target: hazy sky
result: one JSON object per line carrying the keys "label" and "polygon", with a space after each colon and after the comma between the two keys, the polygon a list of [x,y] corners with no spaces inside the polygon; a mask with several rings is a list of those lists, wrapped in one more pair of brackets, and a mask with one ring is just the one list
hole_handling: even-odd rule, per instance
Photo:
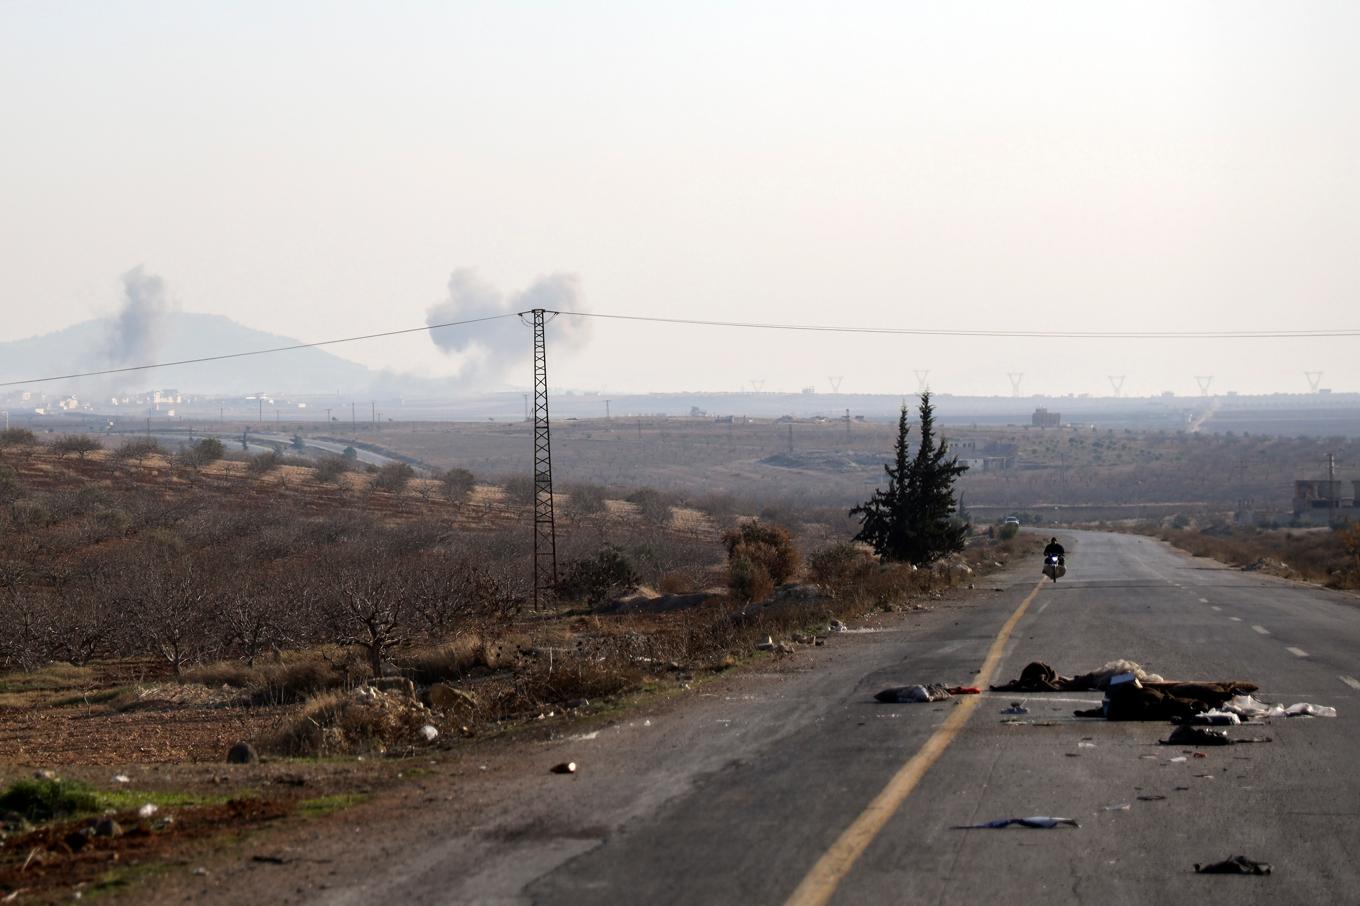
{"label": "hazy sky", "polygon": [[[186,310],[222,313],[252,326],[309,340],[424,324],[428,308],[448,300],[450,275],[464,268],[511,300],[545,276],[572,274],[583,304],[598,312],[857,325],[1089,329],[1355,328],[1360,291],[1360,4],[1338,3],[789,3],[233,3],[0,1],[0,340],[44,332],[118,308],[124,272],[142,264]],[[1025,392],[1108,392],[1107,374],[1127,373],[1126,393],[1195,392],[1194,374],[1217,374],[1215,389],[1303,391],[1303,370],[1325,370],[1324,386],[1360,390],[1360,339],[1177,343],[858,338],[597,323],[588,341],[550,360],[556,385],[609,390],[737,389],[757,377],[770,389],[827,388],[832,374],[853,392],[913,390],[921,367],[938,391],[1009,393],[1006,371],[1025,372]],[[336,349],[370,365],[454,375],[459,363],[422,336]]]}

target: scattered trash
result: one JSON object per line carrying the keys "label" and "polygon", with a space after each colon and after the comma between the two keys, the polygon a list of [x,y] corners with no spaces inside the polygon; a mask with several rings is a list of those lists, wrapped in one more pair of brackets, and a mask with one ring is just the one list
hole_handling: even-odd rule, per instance
{"label": "scattered trash", "polygon": [[1194,866],[1196,873],[1209,874],[1266,875],[1272,873],[1272,867],[1269,863],[1258,862],[1239,855],[1219,862],[1202,865],[1198,863]]}
{"label": "scattered trash", "polygon": [[1025,707],[1023,702],[1012,702],[1008,708],[1002,709],[1000,713],[1005,714],[1018,715],[1029,714],[1029,709]]}
{"label": "scattered trash", "polygon": [[209,870],[201,866],[193,869],[192,874],[196,876],[205,876],[209,874]]}
{"label": "scattered trash", "polygon": [[952,697],[947,688],[939,684],[920,685],[896,687],[883,690],[875,695],[876,700],[883,703],[919,703],[939,701]]}
{"label": "scattered trash", "polygon": [[1095,748],[1097,747],[1095,743],[1091,742],[1080,741],[1078,744],[1078,748]]}
{"label": "scattered trash", "polygon": [[155,815],[159,810],[158,806],[153,803],[146,803],[137,810],[138,818],[147,819]]}
{"label": "scattered trash", "polygon": [[1188,758],[1185,756],[1178,756],[1170,759],[1169,760],[1170,763],[1184,763],[1188,762]]}
{"label": "scattered trash", "polygon": [[1034,817],[1001,819],[976,825],[958,826],[954,829],[998,829],[1013,826],[1019,826],[1029,828],[1050,829],[1062,826],[1081,827],[1075,819],[1041,816]]}
{"label": "scattered trash", "polygon": [[1225,726],[1235,726],[1242,724],[1242,718],[1234,713],[1217,709],[1214,709],[1179,720],[1179,722],[1194,725]]}
{"label": "scattered trash", "polygon": [[847,625],[843,622],[837,619],[831,621],[827,629],[832,632],[842,632],[847,629]]}
{"label": "scattered trash", "polygon": [[130,782],[130,778],[128,775],[119,773],[113,776],[112,781],[121,784]]}
{"label": "scattered trash", "polygon": [[1131,803],[1126,802],[1113,805],[1106,806],[1102,809],[1105,811],[1127,811],[1131,809]]}
{"label": "scattered trash", "polygon": [[982,690],[980,688],[971,686],[951,686],[946,690],[953,695],[967,695],[980,694]]}
{"label": "scattered trash", "polygon": [[1207,729],[1202,727],[1181,725],[1175,728],[1167,739],[1160,742],[1164,745],[1215,746],[1224,746],[1233,744],[1226,731],[1222,730]]}
{"label": "scattered trash", "polygon": [[775,644],[771,636],[767,635],[763,640],[756,643],[755,648],[758,650],[774,650]]}
{"label": "scattered trash", "polygon": [[[1160,742],[1164,745],[1201,746],[1223,746],[1235,744],[1270,742],[1270,737],[1230,738],[1226,730],[1210,729],[1203,727],[1182,725],[1176,727],[1167,739]],[[1199,753],[1195,753],[1196,757],[1205,757]]]}
{"label": "scattered trash", "polygon": [[1025,667],[1018,679],[1004,685],[992,685],[992,691],[1026,691],[1033,692],[1056,691],[1104,691],[1118,677],[1120,685],[1135,682],[1160,684],[1165,682],[1161,676],[1147,672],[1135,662],[1121,659],[1109,662],[1097,670],[1088,673],[1070,677],[1060,675],[1050,666],[1042,662],[1032,662]]}
{"label": "scattered trash", "polygon": [[421,727],[419,731],[426,741],[432,741],[438,737],[439,733],[437,728],[430,724],[426,724]]}
{"label": "scattered trash", "polygon": [[1285,715],[1289,717],[1305,716],[1310,717],[1337,717],[1337,710],[1333,707],[1316,705],[1305,703],[1297,703],[1284,709]]}
{"label": "scattered trash", "polygon": [[574,774],[577,770],[577,766],[575,762],[564,762],[556,765],[551,768],[551,773],[564,774]]}

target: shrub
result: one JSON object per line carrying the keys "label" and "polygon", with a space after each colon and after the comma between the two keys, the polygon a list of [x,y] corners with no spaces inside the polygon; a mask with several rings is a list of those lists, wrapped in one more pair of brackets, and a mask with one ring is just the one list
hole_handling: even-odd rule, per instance
{"label": "shrub", "polygon": [[823,548],[810,555],[808,562],[809,579],[834,596],[838,592],[861,583],[878,566],[872,550],[854,543],[840,542]]}
{"label": "shrub", "polygon": [[62,458],[69,453],[75,453],[82,462],[88,453],[101,449],[101,445],[94,439],[86,435],[68,435],[55,440],[51,446],[52,451],[57,453]]}
{"label": "shrub", "polygon": [[745,557],[764,568],[767,575],[776,585],[783,584],[793,578],[801,566],[801,557],[787,530],[777,525],[754,520],[724,532],[722,541],[728,552],[729,564],[739,557]]}
{"label": "shrub", "polygon": [[0,793],[0,811],[16,813],[28,821],[37,823],[65,817],[96,812],[100,809],[99,799],[93,790],[81,783],[54,779],[18,780]]}
{"label": "shrub", "polygon": [[415,471],[411,466],[403,462],[393,462],[385,465],[380,468],[373,482],[373,487],[376,489],[399,494],[405,489],[411,479],[415,477]]}
{"label": "shrub", "polygon": [[180,458],[185,465],[195,469],[222,459],[225,453],[225,449],[221,441],[215,438],[207,437],[189,445],[181,451]]}
{"label": "shrub", "polygon": [[30,447],[36,445],[38,439],[30,429],[17,427],[12,427],[0,430],[0,447]]}
{"label": "shrub", "polygon": [[583,601],[592,606],[597,606],[615,595],[627,592],[638,586],[638,577],[626,555],[618,548],[612,545],[606,545],[593,556],[572,561],[566,567],[557,587],[559,595],[567,599]]}
{"label": "shrub", "polygon": [[1007,541],[1013,539],[1019,534],[1020,527],[1017,523],[1006,523],[1001,526],[997,532],[998,539],[1002,541]]}
{"label": "shrub", "polygon": [[125,440],[112,454],[114,459],[121,462],[130,460],[141,461],[153,455],[163,454],[163,448],[154,440],[146,438]]}
{"label": "shrub", "polygon": [[775,585],[764,563],[742,552],[730,558],[728,587],[732,595],[737,599],[744,602],[752,602],[764,600],[772,594]]}
{"label": "shrub", "polygon": [[14,469],[4,464],[0,464],[0,503],[6,503],[15,499],[20,495],[21,489],[17,473]]}
{"label": "shrub", "polygon": [[251,457],[247,461],[247,472],[253,476],[262,477],[280,467],[283,463],[284,457],[279,452],[270,450]]}
{"label": "shrub", "polygon": [[602,514],[607,511],[606,494],[605,489],[599,485],[587,484],[579,484],[568,487],[568,496],[565,507],[566,514],[572,519],[579,520]]}
{"label": "shrub", "polygon": [[535,501],[536,492],[534,479],[530,476],[518,475],[505,479],[503,486],[507,500],[513,504],[526,505],[532,505]]}
{"label": "shrub", "polygon": [[439,478],[444,495],[451,501],[460,502],[466,499],[471,493],[475,484],[475,478],[472,472],[461,468],[451,468]]}
{"label": "shrub", "polygon": [[313,479],[320,483],[337,483],[344,474],[349,471],[349,464],[344,458],[336,457],[325,457],[318,460],[314,468]]}
{"label": "shrub", "polygon": [[650,525],[664,526],[669,524],[672,516],[672,507],[669,499],[659,491],[651,488],[642,488],[628,495],[625,499],[635,506],[641,519]]}

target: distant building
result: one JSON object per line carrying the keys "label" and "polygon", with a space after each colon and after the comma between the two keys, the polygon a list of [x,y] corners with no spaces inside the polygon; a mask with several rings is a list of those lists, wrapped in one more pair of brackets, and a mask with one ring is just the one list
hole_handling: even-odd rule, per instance
{"label": "distant building", "polygon": [[1356,519],[1360,511],[1356,504],[1360,496],[1360,481],[1326,480],[1295,480],[1293,511],[1296,521],[1325,524],[1334,517],[1339,521]]}
{"label": "distant building", "polygon": [[1032,416],[1032,426],[1043,428],[1058,428],[1061,424],[1061,414],[1057,412],[1049,412],[1045,407],[1038,407],[1034,412]]}

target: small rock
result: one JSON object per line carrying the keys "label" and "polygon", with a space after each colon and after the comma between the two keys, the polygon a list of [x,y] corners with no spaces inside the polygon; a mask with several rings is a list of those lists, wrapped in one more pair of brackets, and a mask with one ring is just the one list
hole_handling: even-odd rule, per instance
{"label": "small rock", "polygon": [[556,765],[551,768],[551,772],[559,774],[574,774],[577,770],[577,766],[575,762],[564,762]]}
{"label": "small rock", "polygon": [[774,650],[775,644],[771,636],[767,636],[761,641],[756,643],[755,648],[758,650]]}
{"label": "small rock", "polygon": [[209,874],[209,870],[201,866],[193,869],[192,874],[196,876],[205,876]]}
{"label": "small rock", "polygon": [[227,762],[233,764],[258,764],[259,758],[258,754],[250,742],[240,741],[229,748],[226,758]]}
{"label": "small rock", "polygon": [[34,772],[35,779],[51,781],[56,781],[59,779],[57,774],[53,771],[49,769],[41,769]]}
{"label": "small rock", "polygon": [[93,830],[95,837],[114,838],[122,836],[124,832],[122,827],[113,818],[102,818],[94,826]]}
{"label": "small rock", "polygon": [[843,632],[848,628],[845,623],[837,619],[832,621],[829,625],[828,629],[832,632]]}
{"label": "small rock", "polygon": [[427,741],[432,741],[438,737],[439,733],[437,728],[430,724],[426,724],[420,728],[420,732],[423,738]]}
{"label": "small rock", "polygon": [[155,815],[160,809],[153,803],[146,803],[139,808],[137,812],[139,818],[148,819]]}
{"label": "small rock", "polygon": [[814,644],[816,646],[824,646],[827,640],[823,637],[816,637]]}
{"label": "small rock", "polygon": [[112,779],[113,782],[123,784],[130,782],[129,776],[125,774],[115,774]]}

